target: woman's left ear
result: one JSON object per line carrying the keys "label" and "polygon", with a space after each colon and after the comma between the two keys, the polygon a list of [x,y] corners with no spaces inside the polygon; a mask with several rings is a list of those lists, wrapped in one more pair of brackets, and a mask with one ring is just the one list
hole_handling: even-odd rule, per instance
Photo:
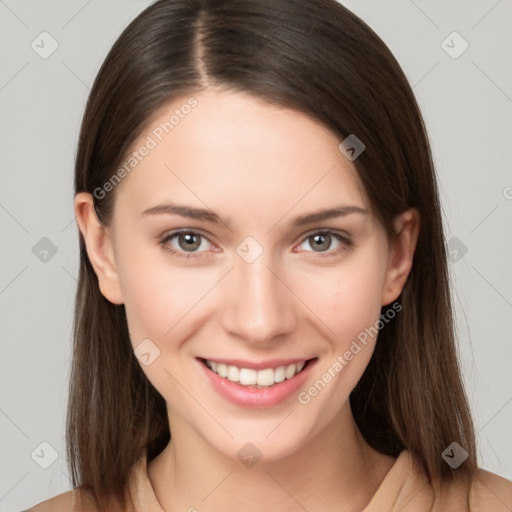
{"label": "woman's left ear", "polygon": [[420,218],[418,208],[412,208],[400,214],[394,220],[394,226],[397,237],[390,248],[386,275],[382,293],[382,306],[387,305],[397,299],[403,288],[411,270],[420,228]]}

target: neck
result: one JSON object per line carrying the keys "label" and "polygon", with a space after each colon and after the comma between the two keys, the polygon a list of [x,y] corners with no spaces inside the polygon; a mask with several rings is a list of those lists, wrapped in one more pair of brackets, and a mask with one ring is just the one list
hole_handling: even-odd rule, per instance
{"label": "neck", "polygon": [[148,473],[156,496],[164,511],[171,512],[176,510],[206,512],[222,510],[243,510],[247,512],[258,512],[264,509],[294,512],[302,508],[311,512],[315,510],[345,512],[360,511],[368,504],[395,460],[373,450],[365,441],[356,425],[348,404],[328,427],[306,443],[296,452],[282,459],[269,461],[261,460],[251,467],[242,464],[240,460],[226,458],[185,425],[175,419],[171,424],[172,439],[165,449],[148,464]]}

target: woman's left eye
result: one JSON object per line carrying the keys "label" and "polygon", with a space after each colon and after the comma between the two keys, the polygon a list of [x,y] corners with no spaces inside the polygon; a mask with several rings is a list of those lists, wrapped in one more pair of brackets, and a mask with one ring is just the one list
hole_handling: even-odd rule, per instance
{"label": "woman's left eye", "polygon": [[[306,252],[316,252],[320,256],[324,257],[329,256],[334,256],[351,247],[353,243],[350,238],[329,230],[325,230],[323,231],[318,231],[307,236],[301,244],[308,243],[314,250]],[[333,241],[337,241],[338,243],[337,247],[333,250],[329,250]]]}
{"label": "woman's left eye", "polygon": [[[196,253],[205,252],[198,249],[204,248],[203,241],[211,244],[205,236],[195,231],[187,230],[182,230],[169,233],[160,241],[160,245],[166,250],[179,257],[188,258],[197,257]],[[307,243],[313,250],[304,252],[316,252],[320,257],[330,256],[334,256],[351,247],[353,243],[350,238],[329,230],[323,230],[308,235],[299,246],[299,247]],[[334,240],[338,244],[334,249],[330,249]],[[174,240],[177,244],[173,244]]]}

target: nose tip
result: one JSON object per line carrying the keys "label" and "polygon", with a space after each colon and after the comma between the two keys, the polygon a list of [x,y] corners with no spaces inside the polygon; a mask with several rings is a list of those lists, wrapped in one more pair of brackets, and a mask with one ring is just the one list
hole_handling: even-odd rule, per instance
{"label": "nose tip", "polygon": [[284,277],[279,276],[279,272],[269,266],[269,261],[261,256],[249,264],[242,259],[238,260],[228,277],[226,285],[226,299],[222,305],[221,321],[225,330],[231,334],[244,340],[248,343],[259,345],[267,343],[294,330],[296,321],[293,305],[293,295],[283,283]]}

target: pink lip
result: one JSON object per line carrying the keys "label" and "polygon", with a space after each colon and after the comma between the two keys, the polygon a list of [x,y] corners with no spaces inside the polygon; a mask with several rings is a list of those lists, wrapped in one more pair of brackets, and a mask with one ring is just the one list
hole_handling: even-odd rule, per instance
{"label": "pink lip", "polygon": [[[222,396],[231,402],[240,406],[258,408],[267,408],[278,404],[284,401],[288,398],[303,385],[309,374],[317,359],[310,360],[303,370],[290,379],[266,388],[256,388],[244,386],[221,377],[207,367],[200,359],[196,359],[200,369],[209,380],[216,391]],[[285,364],[279,364],[275,367],[281,366],[285,366]],[[240,367],[248,368],[248,366],[241,365]],[[294,360],[299,362],[304,360]],[[269,366],[264,366],[264,368],[269,368]],[[235,367],[239,364],[233,364]]]}
{"label": "pink lip", "polygon": [[216,359],[202,358],[215,362],[229,366],[235,366],[239,368],[245,368],[249,369],[260,370],[270,368],[274,369],[282,366],[286,366],[297,363],[304,362],[313,358],[309,357],[307,358],[283,359],[279,359],[260,362],[251,362],[243,360],[235,359],[222,359],[214,358]]}

